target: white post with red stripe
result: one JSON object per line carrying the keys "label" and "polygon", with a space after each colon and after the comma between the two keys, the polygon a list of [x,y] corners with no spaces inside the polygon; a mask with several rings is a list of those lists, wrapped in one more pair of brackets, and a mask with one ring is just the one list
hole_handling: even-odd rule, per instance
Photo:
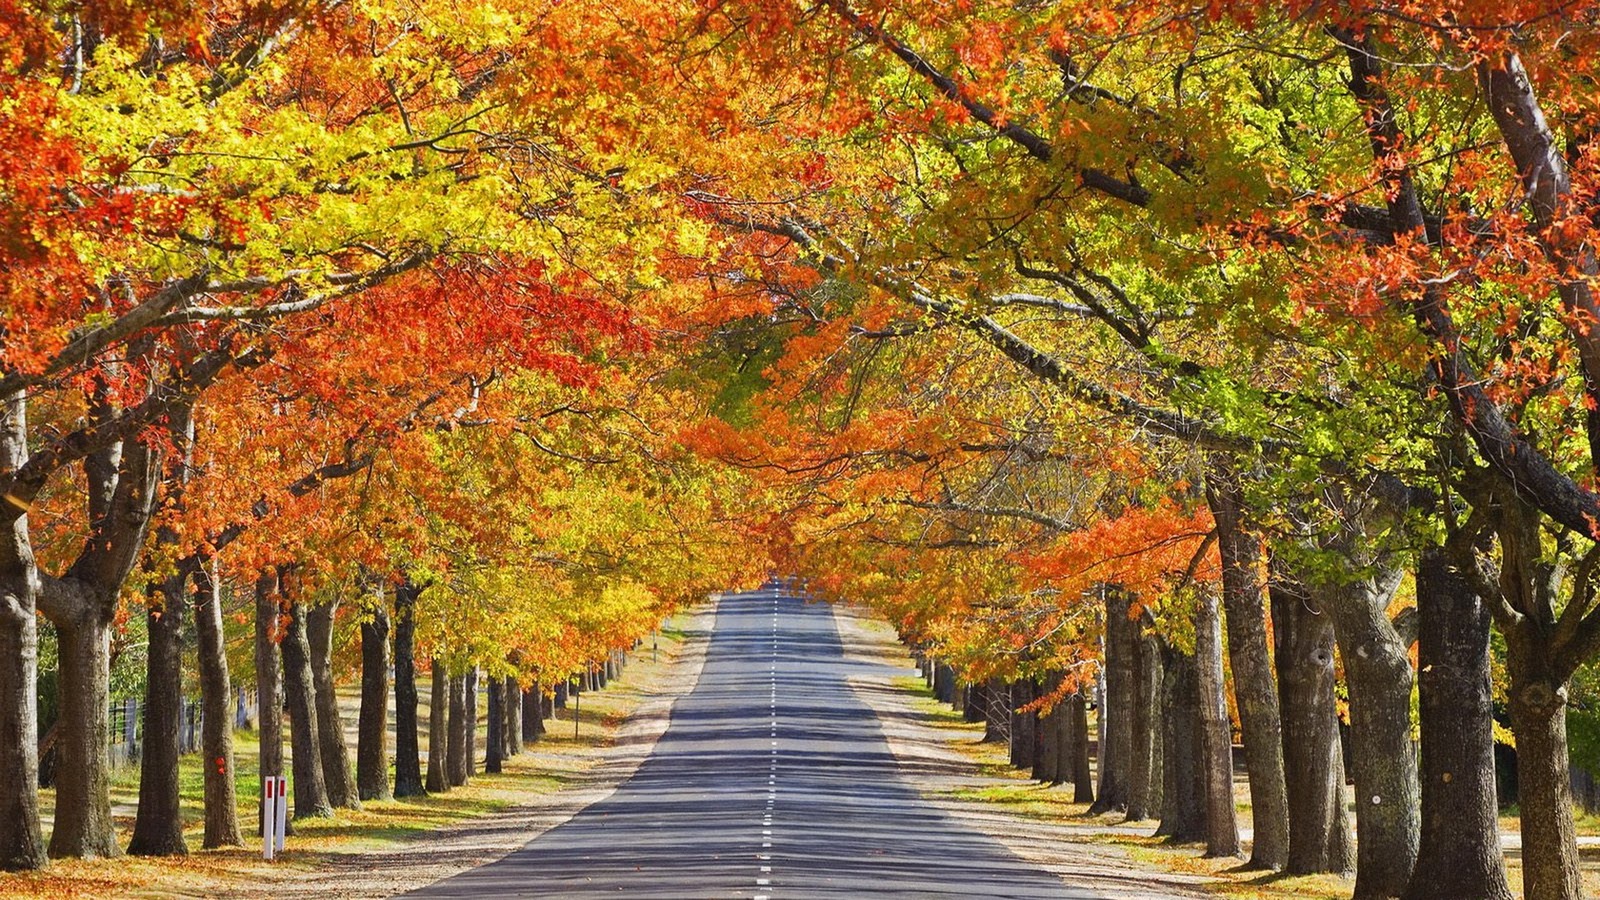
{"label": "white post with red stripe", "polygon": [[275,859],[276,854],[284,850],[287,820],[287,778],[283,776],[264,775],[262,777],[262,846],[263,858],[268,861]]}
{"label": "white post with red stripe", "polygon": [[277,799],[278,777],[263,774],[262,781],[261,828],[263,859],[273,861],[278,844],[276,835],[277,825]]}
{"label": "white post with red stripe", "polygon": [[288,781],[286,777],[281,775],[276,777],[276,851],[283,852],[285,845],[285,838],[287,831],[287,801]]}

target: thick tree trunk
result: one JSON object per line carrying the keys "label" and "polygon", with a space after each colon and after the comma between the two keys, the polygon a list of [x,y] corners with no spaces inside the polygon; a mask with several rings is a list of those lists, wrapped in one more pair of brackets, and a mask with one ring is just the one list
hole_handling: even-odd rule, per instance
{"label": "thick tree trunk", "polygon": [[465,752],[466,775],[470,777],[478,773],[477,762],[478,729],[479,715],[479,692],[478,687],[479,673],[475,664],[468,669],[464,677],[465,705]]}
{"label": "thick tree trunk", "polygon": [[219,581],[203,561],[196,576],[195,613],[197,645],[197,664],[203,713],[202,744],[204,819],[203,848],[210,849],[243,844],[238,821],[234,760],[232,704],[234,700],[226,652]]}
{"label": "thick tree trunk", "polygon": [[469,726],[465,674],[454,674],[449,677],[448,698],[448,736],[446,758],[446,777],[451,786],[460,786],[466,784],[469,776],[468,758],[469,754],[468,736],[471,730]]}
{"label": "thick tree trunk", "polygon": [[[1013,712],[1010,753],[1011,765],[1019,769],[1028,770],[1034,767],[1036,748],[1036,729],[1037,715],[1033,712]],[[1034,686],[1030,679],[1020,679],[1012,684],[1012,706],[1014,711],[1032,702],[1034,698]]]}
{"label": "thick tree trunk", "polygon": [[503,683],[504,708],[505,714],[502,729],[503,740],[502,755],[508,759],[522,754],[522,718],[523,696],[518,679],[514,676],[505,676]]}
{"label": "thick tree trunk", "polygon": [[[1064,704],[1058,703],[1050,711],[1039,715],[1036,726],[1040,737],[1040,750],[1032,776],[1042,784],[1053,785],[1061,782],[1063,748],[1060,738],[1061,734],[1060,721],[1064,712]],[[1051,674],[1043,684],[1047,692],[1054,692],[1062,679],[1059,674]]]}
{"label": "thick tree trunk", "polygon": [[284,669],[284,685],[291,732],[294,815],[295,819],[332,816],[332,808],[327,790],[321,757],[315,693],[307,632],[307,609],[296,599],[290,604],[286,632],[280,644]]}
{"label": "thick tree trunk", "polygon": [[1162,675],[1160,640],[1151,635],[1139,633],[1135,641],[1135,701],[1131,732],[1128,805],[1125,821],[1135,822],[1159,815],[1162,789],[1161,774],[1158,766],[1160,755],[1159,707]]}
{"label": "thick tree trunk", "polygon": [[1407,647],[1385,613],[1400,579],[1398,572],[1388,568],[1373,579],[1333,588],[1322,609],[1331,616],[1348,686],[1352,774],[1355,785],[1357,832],[1356,900],[1397,897],[1404,892],[1414,867],[1420,832],[1420,794],[1416,753],[1411,736],[1411,704],[1412,673]]}
{"label": "thick tree trunk", "polygon": [[1524,897],[1528,900],[1574,900],[1582,896],[1570,772],[1566,723],[1568,685],[1549,670],[1546,638],[1529,622],[1507,631],[1510,719],[1515,736],[1522,838]]}
{"label": "thick tree trunk", "polygon": [[1220,607],[1218,598],[1203,590],[1197,597],[1194,619],[1196,636],[1195,649],[1202,762],[1207,852],[1208,857],[1237,856],[1241,851],[1233,793],[1232,730],[1226,706],[1223,663]]}
{"label": "thick tree trunk", "polygon": [[[279,613],[278,582],[276,574],[269,571],[261,573],[255,584],[256,615],[255,620],[254,655],[257,691],[260,773],[265,776],[283,775],[282,724],[283,699],[280,692]],[[263,809],[264,800],[258,806],[258,832],[271,811]]]}
{"label": "thick tree trunk", "polygon": [[1443,548],[1426,548],[1420,553],[1416,575],[1419,622],[1418,668],[1421,733],[1421,834],[1416,865],[1405,900],[1512,900],[1499,841],[1494,765],[1489,609],[1469,579],[1456,569]]}
{"label": "thick tree trunk", "polygon": [[1067,730],[1070,736],[1069,757],[1070,777],[1074,785],[1074,802],[1092,804],[1094,800],[1094,791],[1087,712],[1088,703],[1081,689],[1068,698]]}
{"label": "thick tree trunk", "polygon": [[[0,779],[0,870],[30,870],[42,867],[46,861],[38,808],[37,635],[36,605],[40,582],[29,538],[27,515],[6,507],[0,516],[0,604],[0,772],[6,773]],[[0,471],[15,471],[27,459],[26,394],[20,390],[4,397],[0,413]]]}
{"label": "thick tree trunk", "polygon": [[[380,596],[370,618],[361,624],[362,676],[361,702],[358,717],[358,735],[356,775],[358,797],[362,800],[383,800],[391,797],[388,775],[388,720],[389,672],[388,645],[389,621]],[[413,721],[413,748],[415,741],[415,725]]]}
{"label": "thick tree trunk", "polygon": [[998,678],[991,678],[988,683],[985,692],[985,704],[983,712],[986,727],[983,742],[1003,742],[1009,740],[1009,689],[1005,682]]}
{"label": "thick tree trunk", "polygon": [[147,627],[146,682],[142,707],[143,723],[138,806],[128,852],[135,855],[181,855],[189,852],[184,837],[180,810],[179,753],[182,700],[182,633],[186,602],[183,593],[186,576],[177,573],[152,585],[147,594]]}
{"label": "thick tree trunk", "polygon": [[557,681],[553,686],[553,694],[552,703],[553,709],[565,709],[567,705],[568,687],[567,681],[563,679]]}
{"label": "thick tree trunk", "polygon": [[108,605],[97,601],[86,605],[85,614],[75,623],[57,625],[59,656],[58,680],[60,701],[57,738],[56,809],[48,853],[55,858],[111,858],[120,854],[109,798],[110,777],[108,720],[110,645],[110,620],[100,614]]}
{"label": "thick tree trunk", "polygon": [[343,723],[332,673],[333,620],[338,605],[335,601],[307,609],[307,633],[315,697],[319,743],[318,749],[330,804],[338,808],[360,809],[357,787],[350,764]]}
{"label": "thick tree trunk", "polygon": [[448,791],[450,787],[448,745],[448,710],[451,691],[451,682],[443,660],[434,658],[431,665],[431,684],[428,763],[426,787],[427,792],[434,793]]}
{"label": "thick tree trunk", "polygon": [[987,702],[986,697],[987,687],[985,683],[968,684],[962,696],[962,708],[963,720],[969,723],[975,723],[984,721],[984,712]]}
{"label": "thick tree trunk", "polygon": [[1200,740],[1199,694],[1195,657],[1168,647],[1165,651],[1165,681],[1163,687],[1163,812],[1156,834],[1176,843],[1193,843],[1206,839],[1206,821],[1202,787],[1205,778]]}
{"label": "thick tree trunk", "polygon": [[1279,576],[1271,585],[1273,628],[1277,646],[1276,656],[1290,815],[1289,853],[1285,870],[1296,875],[1330,872],[1344,874],[1354,869],[1354,847],[1349,836],[1349,817],[1344,798],[1345,778],[1335,695],[1334,637],[1331,619],[1314,604],[1312,595],[1298,582]]}
{"label": "thick tree trunk", "polygon": [[487,722],[485,772],[489,774],[499,774],[502,770],[503,735],[504,721],[504,703],[503,682],[498,678],[490,677],[487,686]]}
{"label": "thick tree trunk", "polygon": [[1137,624],[1130,619],[1130,596],[1118,586],[1102,587],[1105,606],[1105,700],[1100,711],[1105,736],[1099,747],[1099,775],[1098,796],[1089,811],[1096,814],[1111,811],[1125,811],[1128,806],[1131,784],[1132,733],[1137,694],[1136,675],[1136,656]]}
{"label": "thick tree trunk", "polygon": [[1285,867],[1289,850],[1289,812],[1279,699],[1267,637],[1265,592],[1262,582],[1262,546],[1245,520],[1243,492],[1230,458],[1213,453],[1207,477],[1207,499],[1218,529],[1218,546],[1222,568],[1222,596],[1227,619],[1228,651],[1245,755],[1251,801],[1254,838],[1248,868],[1275,870]]}
{"label": "thick tree trunk", "polygon": [[544,719],[545,701],[540,683],[535,681],[523,695],[522,737],[525,744],[533,744],[545,733]]}
{"label": "thick tree trunk", "polygon": [[425,794],[421,771],[417,709],[418,697],[415,674],[414,638],[415,628],[415,605],[420,590],[407,579],[397,586],[395,592],[394,669],[396,709],[396,747],[394,797],[420,796]]}

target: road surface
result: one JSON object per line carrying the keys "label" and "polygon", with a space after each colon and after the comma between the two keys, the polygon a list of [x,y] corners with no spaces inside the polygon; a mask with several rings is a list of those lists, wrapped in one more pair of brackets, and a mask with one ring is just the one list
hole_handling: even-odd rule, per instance
{"label": "road surface", "polygon": [[772,591],[722,596],[698,684],[674,705],[669,726],[638,771],[612,794],[508,856],[406,895],[417,898],[733,898],[781,900],[804,898],[1026,898],[1030,900],[1088,900],[1095,895],[1068,889],[1052,874],[1029,866],[991,838],[973,831],[926,803],[901,777],[874,712],[854,696],[846,680],[852,666],[843,653],[831,607]]}

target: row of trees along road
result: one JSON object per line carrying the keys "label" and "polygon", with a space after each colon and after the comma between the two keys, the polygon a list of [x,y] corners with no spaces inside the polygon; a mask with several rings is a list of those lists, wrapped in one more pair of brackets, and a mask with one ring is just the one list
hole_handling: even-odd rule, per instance
{"label": "row of trees along road", "polygon": [[[192,612],[215,698],[219,603],[254,595],[262,648],[284,640],[285,690],[314,698],[332,598],[379,631],[378,603],[451,700],[455,671],[532,681],[629,642],[667,605],[749,570],[766,550],[831,592],[874,602],[947,680],[982,686],[984,713],[1004,718],[1019,760],[1222,855],[1238,851],[1227,760],[1235,716],[1250,778],[1255,867],[1355,873],[1356,897],[1509,897],[1496,829],[1492,718],[1498,702],[1515,738],[1527,898],[1580,895],[1566,735],[1572,677],[1600,650],[1596,602],[1600,356],[1594,321],[1594,10],[1584,3],[1105,4],[673,3],[436,5],[56,6],[3,5],[5,167],[1,468],[8,539],[0,553],[0,771],[0,856],[10,868],[40,865],[34,709],[36,612],[55,629],[60,650],[56,856],[116,853],[104,778],[106,676],[122,609],[142,607],[153,683],[171,685],[181,618]],[[1080,765],[1090,691],[1104,698],[1097,784]],[[1502,695],[1491,683],[1492,633],[1504,639]],[[1354,783],[1354,847],[1339,786]]]}

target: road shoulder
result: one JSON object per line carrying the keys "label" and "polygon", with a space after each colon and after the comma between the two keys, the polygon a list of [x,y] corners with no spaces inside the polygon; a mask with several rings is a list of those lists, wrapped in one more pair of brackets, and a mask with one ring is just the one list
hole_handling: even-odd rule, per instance
{"label": "road shoulder", "polygon": [[969,798],[988,788],[1016,785],[1016,779],[985,775],[969,753],[958,745],[975,743],[980,733],[968,728],[942,727],[928,710],[926,701],[906,685],[917,674],[890,626],[859,608],[841,604],[834,606],[835,621],[847,659],[854,665],[849,683],[856,696],[878,715],[887,741],[907,782],[915,786],[928,802],[976,830],[997,840],[1020,858],[1057,875],[1066,885],[1120,900],[1155,900],[1215,897],[1203,887],[1213,881],[1205,876],[1160,871],[1135,859],[1132,848],[1106,842],[1107,834],[1096,825],[1053,822],[1024,815],[995,804]]}

